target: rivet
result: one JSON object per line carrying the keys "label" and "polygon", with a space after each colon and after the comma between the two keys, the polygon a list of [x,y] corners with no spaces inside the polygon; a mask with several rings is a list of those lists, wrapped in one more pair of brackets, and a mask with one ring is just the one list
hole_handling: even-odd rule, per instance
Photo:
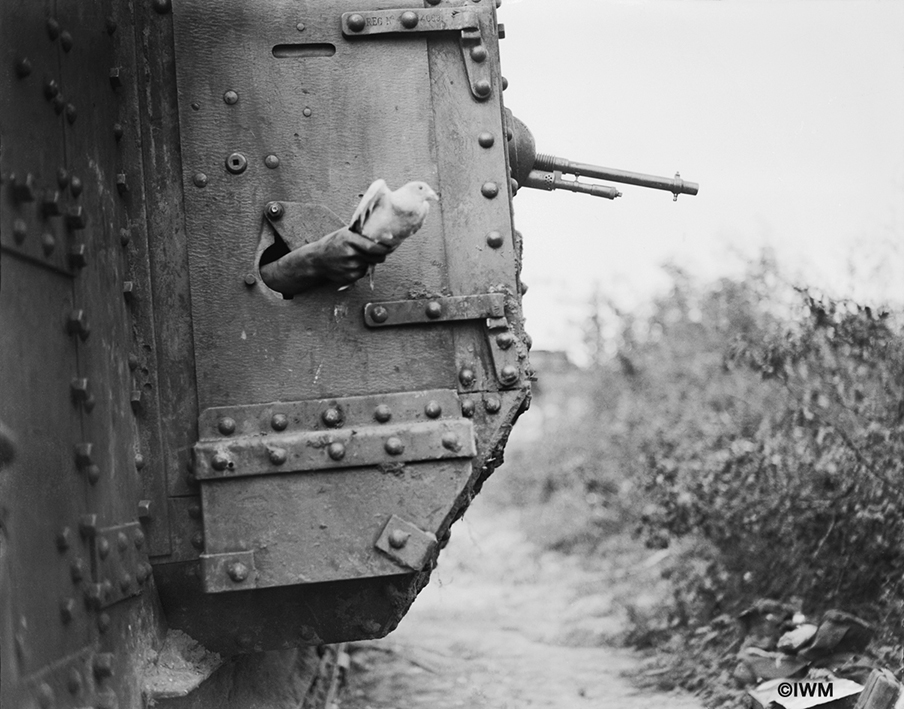
{"label": "rivet", "polygon": [[135,454],[134,459],[134,465],[137,470],[142,470],[145,466],[146,462],[145,458],[143,454],[139,452]]}
{"label": "rivet", "polygon": [[303,22],[299,22],[296,26],[296,30],[300,32],[303,32],[306,28],[305,24]]}
{"label": "rivet", "polygon": [[493,199],[498,195],[499,189],[497,183],[490,181],[483,183],[481,188],[481,192],[483,196],[489,199]]}
{"label": "rivet", "polygon": [[404,28],[409,29],[413,29],[418,25],[419,19],[417,13],[410,11],[405,11],[400,17],[400,22]]}
{"label": "rivet", "polygon": [[133,542],[136,548],[139,549],[143,547],[145,543],[146,539],[144,532],[140,529],[137,529],[133,535]]}
{"label": "rivet", "polygon": [[45,232],[42,237],[42,248],[45,256],[50,256],[53,252],[55,248],[56,242],[55,238],[51,232]]}
{"label": "rivet", "polygon": [[103,589],[101,584],[89,583],[84,590],[85,602],[87,607],[92,610],[98,610],[101,606],[103,598]]}
{"label": "rivet", "polygon": [[85,470],[85,474],[88,481],[90,485],[96,485],[99,481],[101,476],[100,467],[94,464],[90,464]]}
{"label": "rivet", "polygon": [[225,454],[221,453],[215,453],[212,457],[210,462],[211,466],[214,470],[221,471],[225,470],[228,466],[229,462],[229,458]]}
{"label": "rivet", "polygon": [[501,407],[501,400],[497,397],[489,397],[485,402],[485,407],[488,412],[494,414],[500,411]]}
{"label": "rivet", "polygon": [[481,147],[485,148],[489,148],[493,146],[495,141],[495,138],[493,134],[487,131],[486,131],[479,134],[478,138],[478,142]]}
{"label": "rivet", "polygon": [[501,233],[497,231],[492,231],[487,234],[486,239],[486,243],[492,248],[497,249],[502,246],[504,241]]}
{"label": "rivet", "polygon": [[425,312],[428,318],[432,319],[436,319],[442,316],[443,310],[442,304],[439,302],[434,300],[427,303],[425,308]]}
{"label": "rivet", "polygon": [[505,332],[498,334],[495,339],[497,346],[501,349],[506,350],[510,348],[514,343],[514,336],[510,331],[505,331]]}
{"label": "rivet", "polygon": [[75,244],[70,247],[67,258],[70,268],[76,269],[80,269],[87,266],[87,247],[83,244]]}
{"label": "rivet", "polygon": [[97,540],[97,547],[98,553],[101,559],[105,559],[109,554],[110,550],[110,546],[109,542],[105,537],[101,537],[101,538]]}
{"label": "rivet", "polygon": [[[93,443],[84,442],[83,443],[79,443],[74,446],[75,456],[75,462],[78,469],[82,469],[93,463],[92,455],[93,449]],[[87,382],[87,380],[83,380],[82,381]]]}
{"label": "rivet", "polygon": [[247,566],[240,562],[233,562],[228,565],[227,571],[229,578],[234,582],[239,583],[244,581],[248,578],[249,570]]}
{"label": "rivet", "polygon": [[278,413],[271,416],[271,427],[276,431],[281,431],[285,430],[288,426],[289,422],[288,417],[284,414]]}
{"label": "rivet", "polygon": [[475,402],[471,399],[465,399],[461,401],[461,411],[463,416],[467,418],[472,418],[474,414],[475,410]]}
{"label": "rivet", "polygon": [[503,384],[511,384],[518,380],[519,376],[519,370],[513,365],[508,364],[502,367],[500,374],[500,379]]}
{"label": "rivet", "polygon": [[16,73],[19,78],[24,78],[28,76],[32,73],[32,63],[27,57],[23,57],[16,60],[15,69]]}
{"label": "rivet", "polygon": [[389,534],[388,541],[390,546],[395,549],[401,549],[406,545],[411,535],[410,533],[399,529],[395,529]]}
{"label": "rivet", "polygon": [[137,509],[137,515],[139,519],[146,521],[151,518],[151,501],[146,499],[139,501]]}
{"label": "rivet", "polygon": [[60,25],[58,21],[54,18],[48,18],[46,25],[48,35],[51,40],[55,40],[59,37],[60,33]]}
{"label": "rivet", "polygon": [[435,400],[431,400],[426,404],[425,409],[425,414],[430,418],[434,419],[439,417],[442,413],[442,408],[440,404]]}
{"label": "rivet", "polygon": [[195,519],[201,519],[202,515],[202,508],[200,502],[191,502],[188,507],[188,514],[190,518]]}
{"label": "rivet", "polygon": [[388,405],[384,404],[380,404],[375,408],[374,413],[374,419],[381,423],[386,423],[391,419],[392,415],[392,410]]}
{"label": "rivet", "polygon": [[482,45],[477,45],[472,47],[470,51],[470,55],[472,60],[478,63],[482,63],[487,59],[488,53],[486,48]]}
{"label": "rivet", "polygon": [[324,424],[330,427],[336,427],[342,424],[343,420],[343,416],[340,410],[335,407],[330,407],[323,412],[321,417]]}
{"label": "rivet", "polygon": [[64,167],[60,167],[57,171],[57,182],[60,188],[61,189],[65,189],[69,184],[70,178],[68,170]]}
{"label": "rivet", "polygon": [[122,197],[129,191],[126,174],[124,173],[118,173],[116,177],[116,184],[117,190]]}
{"label": "rivet", "polygon": [[518,190],[519,190],[520,186],[517,180],[513,178],[510,178],[510,188],[513,195],[517,194]]}
{"label": "rivet", "polygon": [[364,29],[366,24],[365,19],[362,15],[356,13],[348,17],[347,21],[347,25],[350,30],[354,32],[360,32]]}
{"label": "rivet", "polygon": [[208,178],[206,174],[202,172],[197,172],[193,177],[193,184],[199,188],[203,188],[207,186],[208,182]]}
{"label": "rivet", "polygon": [[85,563],[80,559],[74,559],[70,565],[70,575],[73,583],[79,583],[84,578],[85,570]]}
{"label": "rivet", "polygon": [[133,580],[130,574],[124,573],[120,576],[119,583],[120,588],[123,593],[127,593],[131,589]]}
{"label": "rivet", "polygon": [[250,287],[254,286],[257,282],[257,277],[252,273],[246,273],[243,279],[246,286]]}
{"label": "rivet", "polygon": [[513,135],[514,135],[512,130],[510,127],[506,127],[506,137],[507,141],[511,141],[513,139]]}
{"label": "rivet", "polygon": [[374,322],[381,323],[385,322],[388,318],[389,313],[387,309],[383,306],[375,306],[371,311],[371,318]]}
{"label": "rivet", "polygon": [[302,112],[303,116],[308,117],[312,116],[312,111],[310,107],[305,107]]}
{"label": "rivet", "polygon": [[113,661],[114,657],[112,653],[99,653],[94,656],[93,663],[93,671],[96,678],[100,680],[101,679],[111,677],[113,674]]}
{"label": "rivet", "polygon": [[226,168],[231,174],[241,174],[247,169],[247,160],[243,154],[237,152],[233,152],[227,157],[225,162]]}
{"label": "rivet", "polygon": [[275,169],[280,165],[280,161],[277,155],[273,154],[268,154],[265,158],[264,162],[266,167],[270,169]]}
{"label": "rivet", "polygon": [[131,233],[129,229],[125,228],[121,228],[119,232],[121,246],[125,247],[130,243],[131,237]]}
{"label": "rivet", "polygon": [[476,378],[475,372],[472,368],[468,367],[463,367],[459,373],[459,380],[462,385],[466,387],[471,386],[474,382]]}
{"label": "rivet", "polygon": [[281,448],[271,448],[268,453],[270,462],[274,465],[279,466],[285,464],[288,458],[286,450]]}
{"label": "rivet", "polygon": [[116,21],[113,16],[108,16],[105,21],[105,26],[108,34],[112,36],[116,31],[118,26]]}
{"label": "rivet", "polygon": [[68,673],[67,680],[67,688],[71,694],[75,695],[79,693],[81,690],[83,682],[82,677],[77,668],[71,667]]}
{"label": "rivet", "polygon": [[66,103],[61,95],[57,95],[51,99],[51,104],[56,115],[61,115],[66,107]]}
{"label": "rivet", "polygon": [[39,687],[37,692],[39,705],[42,709],[51,709],[55,701],[55,694],[52,688],[48,683],[44,682]]}
{"label": "rivet", "polygon": [[67,122],[71,125],[74,124],[77,118],[77,109],[72,103],[67,103],[65,109]]}
{"label": "rivet", "polygon": [[152,6],[155,11],[159,14],[165,14],[169,12],[171,8],[171,0],[152,0]]}
{"label": "rivet", "polygon": [[192,110],[197,111],[201,110],[200,109],[200,104],[196,102],[190,103]]}
{"label": "rivet", "polygon": [[395,456],[402,454],[404,451],[404,443],[397,437],[391,437],[386,440],[384,447],[385,451],[389,454]]}
{"label": "rivet", "polygon": [[79,197],[83,190],[83,182],[81,178],[75,175],[72,175],[69,183],[70,189],[72,196],[76,198]]}
{"label": "rivet", "polygon": [[113,128],[113,134],[116,141],[120,141],[124,134],[124,129],[121,123],[114,123]]}
{"label": "rivet", "polygon": [[13,197],[16,202],[31,202],[35,200],[35,178],[31,173],[27,173],[24,178],[20,180],[17,176],[11,174],[11,179],[13,183]]}
{"label": "rivet", "polygon": [[233,90],[228,90],[224,93],[223,98],[224,102],[228,105],[234,105],[239,101],[239,96],[237,92]]}
{"label": "rivet", "polygon": [[476,81],[474,85],[474,93],[478,96],[484,98],[490,95],[491,91],[491,85],[489,81],[485,79],[481,79]]}
{"label": "rivet", "polygon": [[109,600],[112,595],[113,591],[113,587],[112,583],[109,579],[105,579],[101,584],[102,590],[102,597]]}
{"label": "rivet", "polygon": [[112,67],[109,71],[109,79],[111,87],[115,90],[121,87],[122,85],[121,69],[118,67]]}
{"label": "rivet", "polygon": [[219,418],[217,426],[219,431],[222,435],[231,435],[236,430],[236,424],[235,420],[229,417]]}
{"label": "rivet", "polygon": [[204,537],[203,532],[198,531],[192,535],[191,539],[191,543],[193,547],[199,550],[204,550]]}
{"label": "rivet", "polygon": [[508,87],[509,83],[506,77],[502,76],[504,77],[501,77],[501,83],[503,91],[505,91]]}
{"label": "rivet", "polygon": [[58,216],[61,214],[60,203],[60,194],[58,190],[47,190],[44,194],[42,199],[41,208],[43,214],[45,218],[54,216]]}
{"label": "rivet", "polygon": [[46,79],[43,87],[45,98],[49,101],[58,96],[60,92],[59,83],[53,79]]}
{"label": "rivet", "polygon": [[525,282],[521,281],[520,284],[520,292],[522,296],[528,292],[528,288],[529,288],[528,284]]}
{"label": "rivet", "polygon": [[101,633],[105,633],[108,631],[111,624],[111,618],[109,614],[105,612],[103,612],[98,615],[97,622],[98,629]]}
{"label": "rivet", "polygon": [[124,532],[119,532],[117,535],[117,546],[120,551],[124,551],[128,548],[129,544],[129,540]]}
{"label": "rivet", "polygon": [[72,532],[70,527],[66,526],[59,531],[56,537],[56,544],[57,548],[61,553],[66,551],[71,547]]}
{"label": "rivet", "polygon": [[458,451],[461,447],[461,445],[458,436],[453,432],[447,432],[443,434],[441,441],[444,448],[453,451]]}
{"label": "rivet", "polygon": [[138,568],[137,577],[139,583],[143,585],[152,574],[152,569],[150,563],[145,561],[140,564]]}
{"label": "rivet", "polygon": [[[122,289],[124,299],[128,302],[132,302],[135,292],[135,285],[133,281],[124,281]],[[140,405],[140,390],[135,390],[132,391],[132,399],[133,409],[136,409],[136,404]],[[137,391],[138,395],[138,399],[136,401],[135,394]]]}
{"label": "rivet", "polygon": [[[66,224],[69,229],[74,230],[84,229],[87,224],[87,215],[83,207],[79,205],[69,207],[66,217]],[[75,184],[75,178],[73,178],[73,184]]]}
{"label": "rivet", "polygon": [[430,5],[434,5],[434,6],[439,4],[441,0],[427,0],[428,4]]}
{"label": "rivet", "polygon": [[13,238],[17,244],[22,244],[27,236],[27,223],[22,219],[15,219],[13,223]]}
{"label": "rivet", "polygon": [[139,360],[136,354],[129,354],[127,360],[129,369],[132,371],[136,370],[139,364]]}
{"label": "rivet", "polygon": [[64,624],[68,624],[74,618],[75,604],[75,600],[71,598],[66,598],[61,602],[60,609],[60,613],[61,619]]}
{"label": "rivet", "polygon": [[73,46],[73,39],[71,33],[67,31],[63,31],[60,35],[60,40],[61,46],[65,52],[69,52]]}
{"label": "rivet", "polygon": [[328,447],[328,454],[331,459],[338,462],[344,458],[346,451],[345,445],[339,442],[333,442]]}
{"label": "rivet", "polygon": [[266,208],[267,215],[270,219],[277,220],[281,218],[284,214],[284,206],[279,202],[269,202]]}

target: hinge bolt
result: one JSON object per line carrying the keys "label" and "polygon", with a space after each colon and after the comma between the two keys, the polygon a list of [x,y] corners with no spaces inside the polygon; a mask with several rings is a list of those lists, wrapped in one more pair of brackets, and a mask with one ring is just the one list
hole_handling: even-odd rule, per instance
{"label": "hinge bolt", "polygon": [[133,298],[135,291],[135,286],[133,281],[123,281],[123,296],[126,301],[131,302]]}
{"label": "hinge bolt", "polygon": [[45,217],[59,216],[61,214],[60,203],[60,194],[58,190],[47,190],[44,194],[42,201],[42,212]]}
{"label": "hinge bolt", "polygon": [[130,397],[130,404],[132,409],[134,413],[138,413],[141,409],[142,395],[142,389],[136,389],[132,391]]}
{"label": "hinge bolt", "polygon": [[24,179],[20,180],[14,176],[12,178],[12,185],[13,197],[16,202],[30,202],[35,200],[34,176],[30,173],[27,173]]}
{"label": "hinge bolt", "polygon": [[150,520],[151,516],[151,500],[140,500],[138,504],[137,513],[139,519],[145,521]]}
{"label": "hinge bolt", "polygon": [[67,319],[66,330],[69,335],[78,335],[82,341],[86,341],[90,335],[90,327],[84,310],[80,309],[76,309],[71,311]]}

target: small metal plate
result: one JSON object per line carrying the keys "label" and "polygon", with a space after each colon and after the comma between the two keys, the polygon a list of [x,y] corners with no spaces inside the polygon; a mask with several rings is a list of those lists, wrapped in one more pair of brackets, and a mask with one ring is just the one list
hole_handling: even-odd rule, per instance
{"label": "small metal plate", "polygon": [[195,446],[195,475],[198,480],[205,480],[343,468],[394,464],[408,462],[473,457],[476,453],[473,424],[465,419],[447,421],[378,425],[325,432],[297,432],[243,437],[226,440],[201,442]]}
{"label": "small metal plate", "polygon": [[437,542],[436,535],[425,531],[393,514],[375,543],[375,547],[386,554],[399,564],[415,571],[421,570],[431,557]]}
{"label": "small metal plate", "polygon": [[366,303],[364,310],[365,325],[374,328],[413,324],[425,324],[452,321],[487,319],[504,317],[505,296],[501,292],[467,296],[440,297],[429,299],[407,300]]}
{"label": "small metal plate", "polygon": [[256,587],[258,574],[254,562],[254,553],[250,551],[238,551],[233,553],[207,554],[201,555],[201,578],[205,592],[212,593],[227,591],[250,589]]}
{"label": "small metal plate", "polygon": [[[343,34],[348,37],[394,33],[417,33],[428,32],[474,30],[479,29],[478,13],[474,10],[464,10],[460,8],[403,8],[387,10],[367,10],[343,13],[341,18]],[[407,24],[403,24],[403,16],[407,14]],[[417,19],[412,23],[409,19],[413,14]]]}

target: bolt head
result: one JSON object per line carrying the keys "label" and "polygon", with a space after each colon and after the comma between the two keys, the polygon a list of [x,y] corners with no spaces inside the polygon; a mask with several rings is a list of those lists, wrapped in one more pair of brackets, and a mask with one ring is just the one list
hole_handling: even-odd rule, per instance
{"label": "bolt head", "polygon": [[411,535],[410,532],[406,532],[402,530],[396,529],[389,534],[388,541],[390,546],[395,549],[400,549],[405,547]]}
{"label": "bolt head", "polygon": [[223,435],[230,435],[236,431],[236,423],[234,419],[230,417],[223,417],[218,420],[218,431]]}
{"label": "bolt head", "polygon": [[428,318],[433,319],[437,319],[441,317],[443,313],[443,308],[441,303],[437,301],[433,300],[428,303],[425,308],[425,312]]}
{"label": "bolt head", "polygon": [[233,174],[241,174],[247,169],[247,159],[242,153],[234,152],[227,157],[225,162],[227,171]]}
{"label": "bolt head", "polygon": [[413,29],[418,25],[419,19],[417,13],[412,11],[405,11],[400,17],[400,22],[404,28],[409,29]]}
{"label": "bolt head", "polygon": [[285,464],[288,458],[287,450],[280,448],[271,448],[268,452],[268,456],[270,461],[273,465],[278,466]]}
{"label": "bolt head", "polygon": [[501,402],[499,398],[495,397],[489,397],[485,402],[485,407],[488,412],[494,414],[500,411],[501,407]]}
{"label": "bolt head", "polygon": [[286,415],[281,413],[277,413],[272,416],[271,421],[271,427],[276,431],[284,431],[288,427],[289,421]]}
{"label": "bolt head", "polygon": [[340,442],[333,442],[328,446],[327,451],[330,458],[335,461],[339,461],[343,459],[346,452],[346,448],[344,444]]}
{"label": "bolt head", "polygon": [[224,102],[228,105],[234,105],[239,101],[239,96],[237,92],[233,90],[227,90],[224,94],[223,98]]}
{"label": "bolt head", "polygon": [[517,381],[519,377],[519,370],[513,365],[504,365],[500,372],[500,379],[503,384],[511,384]]}
{"label": "bolt head", "polygon": [[341,411],[335,407],[330,407],[323,412],[321,417],[324,424],[330,427],[337,427],[341,425],[343,421],[343,416]]}
{"label": "bolt head", "polygon": [[348,17],[347,22],[348,29],[354,32],[362,32],[366,25],[365,18],[360,14],[355,13]]}
{"label": "bolt head", "polygon": [[388,318],[389,313],[387,309],[383,306],[375,306],[371,311],[371,317],[374,322],[380,323],[384,323]]}
{"label": "bolt head", "polygon": [[208,178],[206,174],[202,172],[197,172],[193,177],[193,184],[199,188],[203,188],[207,186],[208,182]]}
{"label": "bolt head", "polygon": [[474,83],[474,91],[477,96],[481,98],[485,98],[489,96],[491,92],[491,85],[489,81],[485,79],[481,79]]}
{"label": "bolt head", "polygon": [[434,400],[430,400],[426,405],[424,410],[427,417],[434,419],[438,418],[442,413],[442,408],[440,404]]}
{"label": "bolt head", "polygon": [[502,234],[497,231],[492,231],[487,234],[486,238],[486,242],[491,248],[496,249],[500,248],[503,244],[504,240]]}
{"label": "bolt head", "polygon": [[404,443],[397,437],[389,437],[384,444],[384,448],[387,453],[394,456],[401,455],[404,451]]}
{"label": "bolt head", "polygon": [[515,339],[513,334],[509,331],[505,331],[505,332],[498,334],[495,339],[497,346],[501,349],[506,350],[510,348],[514,343]]}
{"label": "bolt head", "polygon": [[277,220],[281,218],[284,214],[284,207],[281,203],[277,202],[270,202],[267,206],[267,215],[270,219]]}
{"label": "bolt head", "polygon": [[381,423],[386,423],[391,419],[392,415],[392,410],[388,405],[384,404],[380,404],[375,408],[374,412],[374,416],[375,420]]}
{"label": "bolt head", "polygon": [[249,577],[249,570],[247,566],[240,562],[233,562],[228,565],[227,572],[228,576],[233,582],[238,583],[244,582]]}
{"label": "bolt head", "polygon": [[488,57],[488,53],[486,47],[482,45],[478,45],[471,48],[470,53],[471,59],[477,63],[481,63],[485,61]]}
{"label": "bolt head", "polygon": [[487,131],[478,134],[478,143],[481,147],[485,148],[489,148],[493,146],[495,141],[495,138],[493,134]]}
{"label": "bolt head", "polygon": [[151,500],[139,500],[137,512],[139,519],[147,521],[151,518]]}

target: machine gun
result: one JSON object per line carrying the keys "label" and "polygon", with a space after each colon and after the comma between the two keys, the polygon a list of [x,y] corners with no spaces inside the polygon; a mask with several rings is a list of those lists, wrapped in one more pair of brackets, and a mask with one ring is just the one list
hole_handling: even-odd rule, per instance
{"label": "machine gun", "polygon": [[[679,194],[697,195],[699,184],[683,180],[677,171],[674,178],[669,178],[575,162],[545,154],[537,153],[534,138],[526,125],[506,109],[509,136],[509,156],[513,177],[519,186],[550,191],[558,189],[610,199],[623,195],[615,186],[578,181],[579,176],[662,190],[671,192],[676,201]],[[573,175],[575,179],[565,179],[564,174]]]}

